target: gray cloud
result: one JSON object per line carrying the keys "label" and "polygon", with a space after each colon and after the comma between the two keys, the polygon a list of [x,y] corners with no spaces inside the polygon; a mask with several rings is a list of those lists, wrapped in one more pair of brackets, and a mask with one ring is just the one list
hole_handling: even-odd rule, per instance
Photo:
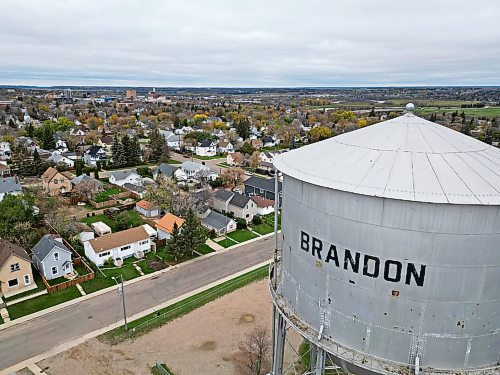
{"label": "gray cloud", "polygon": [[500,29],[496,23],[500,12],[500,2],[488,0],[422,0],[413,2],[392,0],[275,0],[271,1],[187,0],[100,1],[96,0],[2,0],[3,15],[0,26],[0,84],[67,84],[189,86],[310,86],[463,84],[468,85],[500,85]]}

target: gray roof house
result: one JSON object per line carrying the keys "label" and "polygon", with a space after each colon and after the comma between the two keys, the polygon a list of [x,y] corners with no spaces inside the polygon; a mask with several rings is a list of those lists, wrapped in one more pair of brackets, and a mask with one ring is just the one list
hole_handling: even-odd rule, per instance
{"label": "gray roof house", "polygon": [[61,277],[73,272],[72,256],[71,252],[64,244],[61,238],[55,235],[47,234],[41,238],[39,242],[32,248],[32,256],[33,264],[46,279],[49,280]]}
{"label": "gray roof house", "polygon": [[162,175],[166,177],[172,177],[174,174],[179,168],[179,167],[164,163],[161,163],[158,167],[153,170],[153,177],[156,181],[158,175]]}
{"label": "gray roof house", "polygon": [[22,193],[22,188],[16,176],[12,177],[4,177],[0,178],[0,201],[2,201],[6,194],[12,194],[16,195]]}
{"label": "gray roof house", "polygon": [[85,174],[76,177],[71,180],[71,184],[75,187],[76,187],[81,184],[81,183],[86,184],[93,190],[91,191],[98,192],[104,190],[104,187],[102,182],[92,177]]}
{"label": "gray roof house", "polygon": [[137,185],[142,186],[143,180],[141,176],[137,173],[136,169],[131,169],[129,170],[122,170],[114,171],[109,174],[109,182],[119,186],[123,186],[128,183],[129,184]]}
{"label": "gray roof house", "polygon": [[[244,182],[244,191],[245,195],[250,196],[256,195],[271,200],[275,200],[275,183],[274,179],[267,179],[255,176],[252,176]],[[279,204],[281,207],[281,199],[282,183],[278,182]]]}
{"label": "gray roof house", "polygon": [[211,206],[219,211],[231,213],[235,217],[243,219],[249,222],[253,219],[253,217],[257,212],[257,205],[248,196],[222,189],[220,189],[215,192],[211,201]]}
{"label": "gray roof house", "polygon": [[201,223],[206,229],[210,230],[214,230],[217,235],[228,233],[235,231],[237,226],[234,220],[215,211],[211,210],[207,216],[201,219]]}

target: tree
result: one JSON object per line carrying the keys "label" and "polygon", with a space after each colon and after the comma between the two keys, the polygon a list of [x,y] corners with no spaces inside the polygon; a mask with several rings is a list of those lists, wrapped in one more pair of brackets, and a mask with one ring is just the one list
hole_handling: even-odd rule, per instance
{"label": "tree", "polygon": [[76,176],[80,176],[82,173],[83,168],[84,166],[84,162],[81,160],[76,160],[75,163],[75,172]]}
{"label": "tree", "polygon": [[190,207],[189,209],[184,222],[182,226],[181,238],[185,251],[190,251],[193,255],[198,246],[206,242],[207,234],[201,225],[200,220],[196,216],[193,210]]}
{"label": "tree", "polygon": [[239,152],[243,153],[241,154],[251,155],[255,150],[253,146],[252,146],[250,142],[244,142],[244,144],[239,148]]}
{"label": "tree", "polygon": [[174,211],[174,197],[179,194],[179,189],[174,179],[166,177],[160,177],[158,182],[158,186],[152,185],[147,185],[145,194],[144,199],[150,202],[161,209],[165,211]]}
{"label": "tree", "polygon": [[270,352],[271,342],[267,328],[262,326],[258,326],[244,336],[246,337],[239,343],[237,352],[235,358],[235,373],[239,375],[261,375],[269,373],[271,369]]}
{"label": "tree", "polygon": [[236,187],[242,180],[244,174],[244,170],[242,168],[236,167],[231,167],[223,170],[221,174],[221,178],[225,186],[232,188]]}
{"label": "tree", "polygon": [[115,132],[113,143],[111,147],[112,157],[114,163],[116,163],[121,157],[121,155],[119,155],[121,151],[121,144],[117,134]]}
{"label": "tree", "polygon": [[376,117],[376,114],[373,106],[368,116],[369,117]]}
{"label": "tree", "polygon": [[253,169],[257,169],[260,163],[260,152],[258,151],[254,151],[251,156],[250,159],[250,167]]}
{"label": "tree", "polygon": [[139,226],[143,224],[143,221],[138,212],[134,210],[127,210],[120,213],[116,216],[116,220],[118,228],[121,230],[123,230]]}
{"label": "tree", "polygon": [[54,133],[50,125],[46,124],[42,126],[42,138],[41,140],[43,149],[47,150],[56,148],[56,145],[54,137]]}
{"label": "tree", "polygon": [[0,203],[0,238],[5,238],[14,243],[25,248],[30,246],[33,238],[34,231],[32,225],[35,221],[35,216],[33,211],[34,199],[31,194],[25,194],[21,195],[6,195]]}
{"label": "tree", "polygon": [[34,129],[35,131],[33,124],[30,122],[28,125],[28,127],[26,129],[28,137],[33,138],[34,136]]}
{"label": "tree", "polygon": [[235,123],[235,127],[237,132],[239,136],[245,140],[246,139],[250,136],[250,122],[246,119],[245,119]]}
{"label": "tree", "polygon": [[123,165],[131,165],[132,163],[133,154],[132,149],[132,145],[128,136],[129,135],[124,135],[121,140],[121,142],[123,153],[123,158],[124,162]]}
{"label": "tree", "polygon": [[137,165],[141,164],[141,151],[139,143],[137,136],[134,136],[131,141],[130,147],[131,151],[130,162],[131,165]]}
{"label": "tree", "polygon": [[167,242],[168,246],[168,250],[174,257],[175,261],[177,261],[178,257],[181,258],[183,257],[185,253],[185,249],[179,229],[177,222],[174,222],[173,229],[171,235],[171,236]]}
{"label": "tree", "polygon": [[309,137],[310,142],[315,142],[323,140],[331,137],[334,135],[333,130],[325,126],[319,126],[310,130],[308,135]]}
{"label": "tree", "polygon": [[151,132],[149,146],[151,150],[151,153],[148,160],[154,161],[158,161],[163,162],[168,161],[169,157],[170,158],[168,145],[164,137],[160,133],[158,129],[156,129]]}

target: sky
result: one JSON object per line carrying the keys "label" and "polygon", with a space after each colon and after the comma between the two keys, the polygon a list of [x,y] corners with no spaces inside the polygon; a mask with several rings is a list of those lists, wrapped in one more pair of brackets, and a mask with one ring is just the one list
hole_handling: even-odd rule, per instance
{"label": "sky", "polygon": [[91,85],[181,87],[203,87],[394,86],[445,85],[500,85],[500,1],[496,0],[320,0],[133,0],[0,0],[3,15],[0,24],[0,85]]}

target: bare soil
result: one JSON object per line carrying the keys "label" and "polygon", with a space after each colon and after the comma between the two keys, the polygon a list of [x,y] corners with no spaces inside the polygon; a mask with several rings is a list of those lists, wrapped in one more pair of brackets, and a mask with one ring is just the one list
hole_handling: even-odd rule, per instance
{"label": "bare soil", "polygon": [[[235,371],[233,363],[239,342],[244,338],[245,333],[260,325],[268,327],[270,333],[272,318],[272,306],[267,287],[267,279],[249,285],[208,304],[155,330],[136,339],[112,346],[93,339],[60,354],[42,361],[38,365],[50,375],[95,375],[151,374],[150,370],[157,360],[166,364],[177,375],[203,374],[208,375],[234,375]],[[296,359],[291,346],[287,345],[285,357],[285,367]],[[289,330],[287,336],[296,349],[300,343],[300,337]]]}

